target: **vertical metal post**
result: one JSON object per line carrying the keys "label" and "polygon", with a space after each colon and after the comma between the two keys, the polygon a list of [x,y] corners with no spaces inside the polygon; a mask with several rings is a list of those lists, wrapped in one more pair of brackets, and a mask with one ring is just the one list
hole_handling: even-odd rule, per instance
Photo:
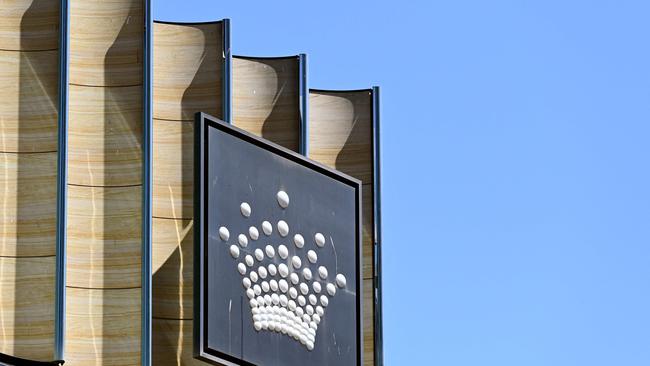
{"label": "vertical metal post", "polygon": [[223,47],[223,57],[224,61],[223,65],[222,88],[222,117],[223,121],[233,124],[232,115],[232,64],[231,41],[231,32],[230,19],[223,19],[223,26],[222,33],[223,37],[222,41]]}
{"label": "vertical metal post", "polygon": [[152,231],[152,152],[153,144],[152,125],[153,63],[153,37],[152,0],[144,0],[144,30],[143,51],[144,55],[143,76],[143,118],[142,165],[143,169],[142,174],[143,193],[142,198],[142,219],[141,278],[141,366],[151,366],[151,321],[152,291],[151,287],[152,271],[151,255],[152,245],[151,237]]}
{"label": "vertical metal post", "polygon": [[374,247],[374,270],[375,302],[374,307],[375,311],[374,318],[374,341],[375,339],[374,351],[375,365],[379,366],[383,366],[383,357],[382,290],[382,257],[381,253],[382,247],[381,212],[381,166],[380,133],[380,93],[378,85],[372,88],[372,115],[373,137],[373,195],[374,203],[373,207],[374,211],[374,236],[375,240]]}
{"label": "vertical metal post", "polygon": [[303,53],[299,55],[299,97],[300,119],[300,137],[299,153],[306,157],[308,153],[308,112],[309,90],[307,82],[307,55]]}
{"label": "vertical metal post", "polygon": [[68,0],[61,0],[59,12],[60,20],[59,51],[59,78],[58,133],[57,164],[57,192],[56,245],[56,273],[55,306],[55,330],[54,355],[55,359],[62,360],[64,357],[66,297],[66,270],[67,206],[67,136],[68,114],[68,75],[69,13]]}

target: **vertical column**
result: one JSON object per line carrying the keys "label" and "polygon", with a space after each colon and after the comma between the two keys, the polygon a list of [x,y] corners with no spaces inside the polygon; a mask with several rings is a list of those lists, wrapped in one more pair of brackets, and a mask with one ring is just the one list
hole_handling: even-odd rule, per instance
{"label": "vertical column", "polygon": [[205,364],[193,358],[192,332],[193,328],[193,251],[194,113],[202,111],[226,120],[228,98],[229,22],[225,20],[220,22],[198,23],[173,23],[155,22],[154,32],[153,185],[153,272],[152,285],[153,293],[152,324],[153,328],[152,363],[156,365],[184,365]]}
{"label": "vertical column", "polygon": [[68,166],[66,282],[66,334],[65,347],[66,365],[137,365],[141,364],[142,275],[141,271],[143,235],[143,145],[144,85],[145,3],[141,0],[70,0]]}
{"label": "vertical column", "polygon": [[0,85],[0,168],[0,272],[0,353],[37,360],[51,360],[54,356],[55,320],[56,226],[57,198],[57,157],[58,141],[57,124],[59,109],[58,81],[59,75],[59,5],[58,1],[17,0],[4,3],[0,7]]}

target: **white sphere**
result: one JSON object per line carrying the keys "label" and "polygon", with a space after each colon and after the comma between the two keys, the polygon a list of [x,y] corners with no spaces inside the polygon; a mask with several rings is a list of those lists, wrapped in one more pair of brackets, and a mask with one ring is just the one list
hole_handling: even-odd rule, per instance
{"label": "white sphere", "polygon": [[316,309],[316,313],[321,317],[325,316],[324,315],[324,311],[323,307],[319,306],[317,306]]}
{"label": "white sphere", "polygon": [[272,230],[273,231],[271,223],[267,221],[264,221],[262,224],[262,229],[263,231],[267,236],[272,234]]}
{"label": "white sphere", "polygon": [[314,294],[310,294],[308,298],[309,299],[309,303],[313,305],[316,305],[318,302],[318,300]]}
{"label": "white sphere", "polygon": [[[302,317],[303,313],[304,315],[304,310],[300,307],[297,307],[295,311],[295,312],[298,317]],[[299,324],[301,324],[302,320],[301,319]]]}
{"label": "white sphere", "polygon": [[278,291],[278,282],[274,279],[273,279],[269,281],[269,284],[272,291]]}
{"label": "white sphere", "polygon": [[321,292],[322,288],[321,289],[321,284],[318,282],[313,282],[312,287],[314,292],[318,294]]}
{"label": "white sphere", "polygon": [[249,237],[250,235],[251,239],[256,240],[259,238],[259,233],[258,229],[254,226],[251,226],[249,229]]}
{"label": "white sphere", "polygon": [[259,296],[261,294],[262,290],[261,286],[257,284],[253,286],[254,294]]}
{"label": "white sphere", "polygon": [[268,267],[268,272],[270,276],[275,276],[277,273],[277,266],[276,268],[275,264],[269,264]]}
{"label": "white sphere", "polygon": [[288,303],[288,307],[291,311],[295,311],[296,309],[296,304],[294,300],[289,300]]}
{"label": "white sphere", "polygon": [[289,290],[289,294],[291,298],[295,299],[298,295],[298,294],[297,290],[293,287],[292,286]]}
{"label": "white sphere", "polygon": [[318,269],[319,275],[321,279],[326,279],[328,276],[328,271],[326,267],[324,266],[320,266]]}
{"label": "white sphere", "polygon": [[[284,307],[286,307],[288,303],[288,299],[286,295],[280,295],[280,305]],[[286,313],[286,309],[284,308],[281,309],[285,311],[283,312]]]}
{"label": "white sphere", "polygon": [[287,265],[283,263],[282,263],[278,265],[278,270],[280,274],[281,277],[286,278],[289,273],[289,269]]}
{"label": "white sphere", "polygon": [[304,296],[300,295],[297,300],[299,305],[301,306],[305,306],[306,304],[306,300]]}
{"label": "white sphere", "polygon": [[273,304],[277,305],[279,302],[279,296],[277,294],[273,293],[271,296],[272,302]]}
{"label": "white sphere", "polygon": [[250,279],[248,277],[244,277],[242,281],[243,286],[247,289],[251,287],[252,283]]}
{"label": "white sphere", "polygon": [[287,223],[283,220],[279,220],[277,226],[279,234],[283,237],[285,237],[288,235],[289,231],[289,227]]}
{"label": "white sphere", "polygon": [[326,295],[321,295],[320,300],[321,303],[323,307],[327,307],[328,305],[329,300]]}
{"label": "white sphere", "polygon": [[246,202],[242,202],[240,206],[240,210],[243,216],[246,217],[250,217],[251,213],[251,209],[250,205]]}
{"label": "white sphere", "polygon": [[249,300],[251,301],[249,302],[252,309],[252,312],[259,311],[258,304],[257,300],[253,298],[253,299]]}
{"label": "white sphere", "polygon": [[252,256],[250,255],[246,255],[245,260],[246,265],[250,266],[249,267],[253,266],[254,262],[254,260]]}
{"label": "white sphere", "polygon": [[253,289],[249,288],[246,290],[246,294],[249,299],[253,299],[255,297],[255,293]]}
{"label": "white sphere", "polygon": [[283,208],[287,208],[289,204],[290,200],[288,195],[287,193],[283,191],[279,191],[276,196],[277,196],[277,200],[279,205]]}
{"label": "white sphere", "polygon": [[291,273],[289,277],[292,284],[293,283],[295,285],[299,283],[299,276],[294,272],[295,273]]}
{"label": "white sphere", "polygon": [[240,253],[239,248],[235,245],[231,245],[230,248],[230,253],[232,257],[236,259],[238,258]]}
{"label": "white sphere", "polygon": [[341,288],[347,287],[346,286],[346,277],[342,274],[337,274],[336,279],[336,284]]}
{"label": "white sphere", "polygon": [[297,256],[293,256],[292,259],[292,264],[295,269],[297,269],[301,267],[302,263],[301,258]]}
{"label": "white sphere", "polygon": [[262,250],[258,248],[254,251],[255,258],[259,261],[262,261],[264,258],[264,254]]}
{"label": "white sphere", "polygon": [[315,235],[315,241],[317,246],[322,248],[325,244],[325,238],[323,234],[322,233],[318,233],[316,234]]}
{"label": "white sphere", "polygon": [[318,258],[317,253],[313,250],[309,250],[307,254],[309,262],[310,262],[313,264],[315,264],[316,263]]}
{"label": "white sphere", "polygon": [[308,268],[304,268],[302,272],[304,280],[310,281],[312,278],[312,273],[310,269]]}
{"label": "white sphere", "polygon": [[280,257],[280,258],[285,259],[288,257],[288,248],[284,245],[280,245],[278,248],[278,253]]}
{"label": "white sphere", "polygon": [[264,279],[267,277],[267,270],[264,266],[260,266],[258,269],[258,273],[261,278]]}
{"label": "white sphere", "polygon": [[[264,295],[264,300],[268,307],[269,306],[272,304],[272,299],[270,295],[269,294],[265,294],[267,295]],[[269,310],[268,308],[267,310]]]}
{"label": "white sphere", "polygon": [[246,265],[243,263],[238,263],[237,268],[239,272],[241,275],[245,275],[247,270]]}
{"label": "white sphere", "polygon": [[255,271],[251,271],[249,275],[252,282],[257,282],[258,280],[258,275]]}
{"label": "white sphere", "polygon": [[312,319],[316,325],[320,323],[321,319],[321,318],[318,314],[314,314],[312,317]]}
{"label": "white sphere", "polygon": [[262,291],[267,292],[269,291],[269,283],[267,281],[263,281],[261,284]]}
{"label": "white sphere", "polygon": [[309,287],[306,283],[302,282],[304,283],[300,283],[299,288],[300,288],[300,292],[304,295],[306,295],[309,291]]}
{"label": "white sphere", "polygon": [[273,246],[269,245],[268,244],[265,248],[265,251],[268,258],[273,258],[275,255],[275,250]]}
{"label": "white sphere", "polygon": [[287,281],[283,279],[281,279],[278,284],[278,286],[281,292],[285,293],[287,292],[289,287]]}
{"label": "white sphere", "polygon": [[222,227],[219,228],[219,235],[222,241],[228,241],[229,239],[229,231],[227,228],[222,226]]}
{"label": "white sphere", "polygon": [[254,328],[256,331],[260,331],[262,328],[262,323],[260,322],[254,322]]}
{"label": "white sphere", "polygon": [[335,296],[336,292],[336,286],[334,284],[330,283],[329,282],[326,286],[327,293],[331,296]]}
{"label": "white sphere", "polygon": [[310,351],[312,351],[314,348],[314,342],[310,340],[309,339],[306,343],[306,348]]}
{"label": "white sphere", "polygon": [[239,245],[243,248],[247,247],[248,243],[248,238],[243,234],[239,234],[238,239]]}
{"label": "white sphere", "polygon": [[301,234],[297,234],[295,235],[294,236],[294,243],[297,248],[303,248],[303,247],[305,243],[303,236]]}

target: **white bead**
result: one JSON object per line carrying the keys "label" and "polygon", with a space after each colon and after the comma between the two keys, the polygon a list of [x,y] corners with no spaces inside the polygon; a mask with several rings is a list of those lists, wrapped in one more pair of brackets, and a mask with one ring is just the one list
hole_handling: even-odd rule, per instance
{"label": "white bead", "polygon": [[305,280],[310,281],[312,278],[312,273],[310,269],[308,268],[304,268],[302,272],[303,276]]}
{"label": "white bead", "polygon": [[286,293],[288,290],[288,284],[286,280],[282,279],[281,279],[278,284],[279,288],[281,292]]}
{"label": "white bead", "polygon": [[315,236],[315,241],[317,246],[322,248],[325,244],[325,238],[323,234],[319,233],[318,232]]}
{"label": "white bead", "polygon": [[243,248],[245,248],[248,244],[248,238],[243,234],[239,234],[238,239],[239,245]]}
{"label": "white bead", "polygon": [[254,289],[254,294],[259,296],[261,294],[262,290],[260,285],[256,284],[255,286],[254,284],[253,291]]}
{"label": "white bead", "polygon": [[223,226],[219,228],[219,235],[222,241],[228,241],[229,239],[229,231],[225,226],[224,228]]}
{"label": "white bead", "polygon": [[277,225],[278,230],[279,234],[283,237],[285,237],[288,235],[289,231],[289,227],[287,223],[283,220],[280,220]]}
{"label": "white bead", "polygon": [[334,284],[330,283],[329,282],[326,286],[327,292],[330,296],[335,296],[336,292],[336,286]]}
{"label": "white bead", "polygon": [[346,277],[342,274],[337,274],[336,279],[336,284],[341,288],[347,287],[346,286]]}
{"label": "white bead", "polygon": [[311,320],[311,319],[310,315],[306,314],[305,313],[302,317],[303,322],[308,324]]}
{"label": "white bead", "polygon": [[263,231],[267,236],[272,234],[272,230],[273,231],[271,223],[267,221],[264,221],[262,224],[262,229]]}
{"label": "white bead", "polygon": [[313,250],[309,250],[307,254],[309,262],[310,262],[313,264],[315,264],[317,261],[317,257],[318,259],[317,253]]}
{"label": "white bead", "polygon": [[[304,315],[304,311],[301,307],[297,307],[295,311],[295,312],[298,317],[302,317],[303,313]],[[300,322],[302,322],[301,320]]]}
{"label": "white bead", "polygon": [[328,276],[328,271],[326,267],[324,266],[320,266],[318,269],[319,275],[321,279],[326,279]]}
{"label": "white bead", "polygon": [[278,269],[281,277],[285,278],[289,274],[289,270],[287,265],[283,263],[281,263],[280,265],[279,263]]}
{"label": "white bead", "polygon": [[263,281],[261,285],[261,287],[264,292],[268,292],[269,290],[269,283],[267,281]]}
{"label": "white bead", "polygon": [[278,289],[278,282],[274,279],[273,279],[269,281],[269,284],[272,291],[277,291]]}
{"label": "white bead", "polygon": [[295,273],[291,273],[290,276],[290,281],[295,285],[299,283],[299,276]]}
{"label": "white bead", "polygon": [[315,305],[317,304],[318,300],[314,294],[310,294],[308,298],[309,298],[309,302],[310,304]]}
{"label": "white bead", "polygon": [[246,290],[246,294],[249,299],[253,299],[255,295],[255,293],[253,289],[249,288]]}
{"label": "white bead", "polygon": [[261,278],[264,279],[267,277],[267,270],[264,266],[260,266],[258,269],[258,273]]}
{"label": "white bead", "polygon": [[303,247],[305,243],[303,236],[301,234],[297,234],[295,235],[294,236],[294,243],[297,248],[303,248]]}
{"label": "white bead", "polygon": [[251,239],[256,240],[259,238],[259,233],[258,229],[254,226],[251,226],[249,229],[249,237],[250,235]]}
{"label": "white bead", "polygon": [[316,323],[314,324],[319,324],[321,320],[320,316],[318,314],[315,314],[312,316],[312,320]]}
{"label": "white bead", "polygon": [[291,298],[295,299],[298,295],[297,290],[293,287],[292,286],[289,290],[289,294]]}
{"label": "white bead", "polygon": [[297,256],[293,256],[292,259],[292,264],[295,269],[297,269],[301,267],[302,263],[301,259]]}
{"label": "white bead", "polygon": [[275,276],[277,273],[277,266],[276,268],[275,264],[269,264],[268,267],[268,272],[270,276]]}
{"label": "white bead", "polygon": [[273,258],[275,255],[275,250],[273,246],[269,245],[268,244],[265,248],[265,251],[268,258]]}
{"label": "white bead", "polygon": [[243,286],[247,289],[251,287],[252,283],[250,279],[248,277],[244,277],[242,281]]}
{"label": "white bead", "polygon": [[243,263],[238,263],[237,268],[239,272],[241,275],[245,275],[247,270],[246,265]]}
{"label": "white bead", "polygon": [[264,295],[264,300],[268,307],[271,303],[272,305],[272,299],[270,295],[269,294],[265,294],[267,295]]}
{"label": "white bead", "polygon": [[279,302],[279,296],[276,294],[274,293],[271,295],[272,303],[277,305]]}
{"label": "white bead", "polygon": [[233,258],[237,259],[239,257],[240,251],[239,253],[239,248],[235,245],[231,245],[230,248],[230,253]]}
{"label": "white bead", "polygon": [[306,304],[306,300],[304,296],[300,295],[297,300],[298,300],[298,304],[301,306],[305,306]]}
{"label": "white bead", "polygon": [[317,306],[316,309],[316,313],[321,317],[325,316],[324,315],[324,311],[323,307],[319,306]]}
{"label": "white bead", "polygon": [[253,298],[254,299],[250,299],[250,306],[254,309],[252,310],[257,310],[258,308],[257,309],[258,304],[257,300]]}
{"label": "white bead", "polygon": [[255,271],[251,271],[249,275],[252,282],[257,282],[258,280],[258,275]]}
{"label": "white bead", "polygon": [[249,217],[251,214],[251,208],[249,204],[245,202],[242,202],[240,206],[240,210],[241,212],[244,217]]}
{"label": "white bead", "polygon": [[305,295],[309,292],[309,288],[307,284],[303,282],[304,283],[300,283],[299,288],[300,288],[300,292],[304,295]]}
{"label": "white bead", "polygon": [[321,288],[321,284],[318,282],[313,282],[312,287],[315,293],[319,294],[320,293],[322,289]]}
{"label": "white bead", "polygon": [[321,295],[320,300],[321,303],[323,307],[327,307],[328,305],[329,300],[328,300],[327,296],[323,295]]}
{"label": "white bead", "polygon": [[279,205],[283,208],[287,208],[289,204],[290,200],[288,195],[287,193],[283,191],[279,191],[276,196],[277,196],[277,200]]}
{"label": "white bead", "polygon": [[245,260],[246,266],[247,264],[250,268],[254,263],[254,260],[252,256],[250,255],[246,255]]}
{"label": "white bead", "polygon": [[295,311],[296,309],[296,304],[294,300],[289,300],[288,302],[288,306],[291,311]]}
{"label": "white bead", "polygon": [[[288,299],[286,295],[280,295],[280,305],[284,307],[286,307],[288,303]],[[286,313],[286,309],[284,308],[281,309]]]}
{"label": "white bead", "polygon": [[280,245],[278,248],[278,253],[280,257],[280,258],[285,259],[288,257],[288,248],[284,245]]}
{"label": "white bead", "polygon": [[259,261],[262,261],[264,258],[264,254],[262,250],[258,248],[254,251],[255,258]]}
{"label": "white bead", "polygon": [[262,323],[260,322],[254,322],[254,328],[256,331],[260,331],[262,328]]}
{"label": "white bead", "polygon": [[314,348],[314,342],[310,340],[309,339],[306,343],[306,348],[310,351],[312,351]]}

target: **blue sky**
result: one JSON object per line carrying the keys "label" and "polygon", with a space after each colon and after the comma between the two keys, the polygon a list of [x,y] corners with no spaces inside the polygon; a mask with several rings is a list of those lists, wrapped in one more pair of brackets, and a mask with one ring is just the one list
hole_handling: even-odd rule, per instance
{"label": "blue sky", "polygon": [[308,54],[310,87],[336,89],[382,87],[385,352],[386,365],[496,365],[501,366],[650,365],[650,65],[650,1],[423,1],[401,2],[367,1],[262,1],[155,0],[155,19],[174,21],[200,21],[232,18],[233,53],[248,55]]}

